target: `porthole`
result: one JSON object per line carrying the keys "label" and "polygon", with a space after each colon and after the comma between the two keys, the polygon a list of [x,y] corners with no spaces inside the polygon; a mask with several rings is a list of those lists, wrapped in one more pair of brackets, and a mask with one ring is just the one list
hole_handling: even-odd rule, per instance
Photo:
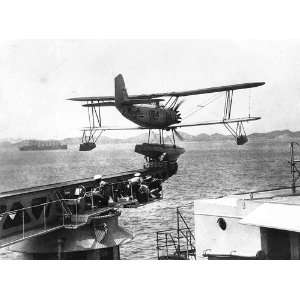
{"label": "porthole", "polygon": [[225,220],[223,219],[225,218],[218,218],[217,223],[222,230],[226,230],[227,225]]}

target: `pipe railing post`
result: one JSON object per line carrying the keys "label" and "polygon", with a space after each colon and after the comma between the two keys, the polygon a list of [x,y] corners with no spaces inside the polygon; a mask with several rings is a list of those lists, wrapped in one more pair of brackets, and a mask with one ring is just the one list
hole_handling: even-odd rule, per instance
{"label": "pipe railing post", "polygon": [[178,207],[176,208],[177,212],[177,233],[178,247],[177,245],[178,252],[178,256],[180,256],[180,231],[179,226],[180,228],[179,220],[180,222],[179,217],[179,209]]}
{"label": "pipe railing post", "polygon": [[291,142],[290,147],[290,156],[291,156],[290,160],[292,177],[292,192],[295,193],[296,193],[296,180],[295,175],[296,171],[295,169],[294,152],[294,144],[295,143]]}
{"label": "pipe railing post", "polygon": [[113,202],[115,200],[114,197],[114,185],[112,182],[111,187],[112,196]]}
{"label": "pipe railing post", "polygon": [[43,210],[44,226],[44,230],[46,230],[47,227],[46,222],[46,206],[44,203]]}
{"label": "pipe railing post", "polygon": [[62,223],[63,227],[65,225],[64,218],[64,214],[65,216],[64,210],[63,201],[61,201],[62,213]]}
{"label": "pipe railing post", "polygon": [[91,197],[92,210],[94,210],[94,201],[93,196],[93,192],[91,189],[91,195],[90,193]]}
{"label": "pipe railing post", "polygon": [[23,239],[25,238],[25,222],[24,209],[22,209],[22,225]]}
{"label": "pipe railing post", "polygon": [[78,210],[77,205],[77,199],[76,201],[75,209],[76,217],[76,226],[78,223],[78,212],[77,214]]}
{"label": "pipe railing post", "polygon": [[189,257],[189,241],[188,234],[189,234],[187,230],[186,233],[186,243],[187,251],[186,256],[187,254],[187,260]]}
{"label": "pipe railing post", "polygon": [[159,251],[159,234],[157,231],[156,235],[157,247],[157,254],[158,260],[160,258]]}
{"label": "pipe railing post", "polygon": [[168,246],[167,233],[165,233],[165,238],[166,246],[166,250],[167,260],[169,256],[168,255]]}

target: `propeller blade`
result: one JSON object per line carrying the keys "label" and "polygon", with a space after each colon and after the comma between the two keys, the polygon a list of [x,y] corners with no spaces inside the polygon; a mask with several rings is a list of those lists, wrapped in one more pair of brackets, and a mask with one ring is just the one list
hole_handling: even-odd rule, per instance
{"label": "propeller blade", "polygon": [[185,140],[184,139],[182,135],[175,129],[174,132],[177,138],[181,141]]}
{"label": "propeller blade", "polygon": [[182,121],[181,114],[180,112],[176,112],[176,122],[179,123]]}
{"label": "propeller blade", "polygon": [[177,111],[180,107],[185,101],[186,100],[181,100],[174,108],[175,111]]}

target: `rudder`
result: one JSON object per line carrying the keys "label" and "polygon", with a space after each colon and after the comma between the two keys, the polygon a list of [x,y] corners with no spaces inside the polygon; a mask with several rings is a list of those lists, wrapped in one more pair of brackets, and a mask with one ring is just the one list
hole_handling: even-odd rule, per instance
{"label": "rudder", "polygon": [[128,95],[126,89],[124,80],[122,75],[120,74],[116,77],[115,78],[115,98],[116,106],[120,105],[122,102],[127,100],[128,99]]}

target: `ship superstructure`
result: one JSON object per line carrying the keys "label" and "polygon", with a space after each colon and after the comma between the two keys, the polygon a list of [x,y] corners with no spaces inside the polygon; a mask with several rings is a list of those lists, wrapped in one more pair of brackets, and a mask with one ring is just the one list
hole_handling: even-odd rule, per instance
{"label": "ship superstructure", "polygon": [[194,201],[195,239],[197,258],[220,259],[300,259],[300,224],[299,220],[300,212],[300,191],[297,190],[296,181],[300,175],[297,165],[300,161],[295,159],[294,152],[295,143],[291,143],[291,158],[290,162],[292,178],[292,182],[291,187],[257,191],[226,196],[214,199],[199,199]]}
{"label": "ship superstructure", "polygon": [[300,160],[295,158],[294,149],[297,143],[290,143],[290,170],[292,177],[291,186],[255,191],[224,196],[216,198],[198,199],[194,200],[194,228],[189,225],[186,218],[181,211],[183,207],[177,208],[177,228],[160,231],[156,234],[157,253],[158,259],[212,259],[217,260],[228,259],[232,260],[293,259],[300,259],[300,186],[295,185],[300,176],[300,171],[298,167]]}

